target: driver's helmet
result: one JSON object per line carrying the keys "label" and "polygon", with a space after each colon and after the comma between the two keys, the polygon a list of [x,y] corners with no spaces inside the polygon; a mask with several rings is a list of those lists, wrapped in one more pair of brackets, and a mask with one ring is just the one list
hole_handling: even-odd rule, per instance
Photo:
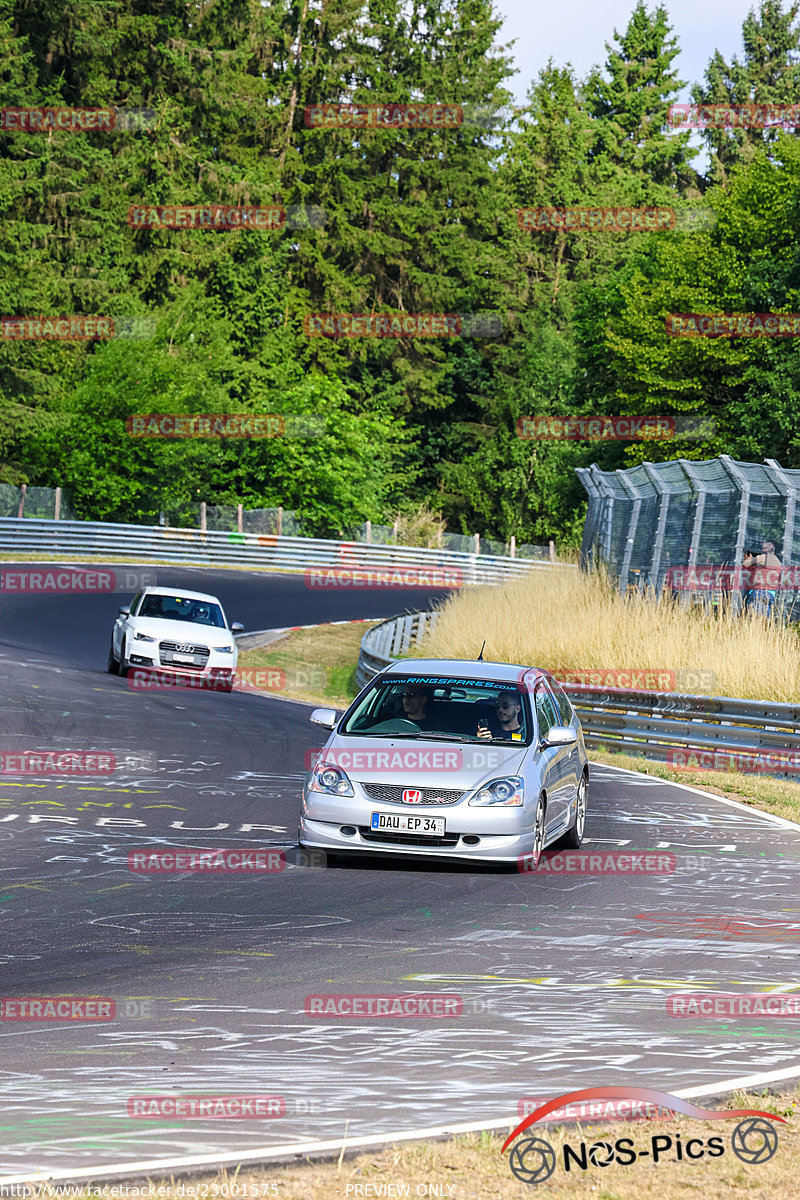
{"label": "driver's helmet", "polygon": [[200,623],[210,623],[210,608],[206,605],[196,605],[194,611],[194,620]]}

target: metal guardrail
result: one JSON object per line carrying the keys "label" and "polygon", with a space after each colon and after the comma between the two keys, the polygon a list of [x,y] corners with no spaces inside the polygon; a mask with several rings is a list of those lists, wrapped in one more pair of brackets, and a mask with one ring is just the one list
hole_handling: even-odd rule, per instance
{"label": "metal guardrail", "polygon": [[[701,756],[698,763],[726,770],[726,756],[740,769],[746,769],[750,757],[757,759],[758,773],[781,778],[797,778],[800,771],[800,704],[648,691],[644,692],[563,684],[581,720],[587,747],[627,753],[677,765],[690,765],[688,755]],[[421,642],[438,620],[438,612],[410,614],[385,621],[369,630],[362,639],[355,679],[359,688],[365,686],[374,675]]]}
{"label": "metal guardrail", "polygon": [[[29,554],[102,556],[108,561],[162,562],[170,564],[219,565],[242,565],[288,571],[314,571],[321,567],[341,573],[338,583],[335,579],[309,579],[309,586],[424,587],[457,587],[463,584],[496,583],[537,570],[547,570],[566,565],[548,561],[473,554],[465,552],[320,539],[114,524],[110,523],[16,518],[0,518],[0,555]],[[388,571],[416,573],[405,585],[401,577],[387,582],[351,578],[353,572],[379,573]],[[432,573],[433,582],[425,583],[424,573]]]}
{"label": "metal guardrail", "polygon": [[362,639],[355,677],[359,690],[365,686],[374,675],[401,656],[406,655],[412,645],[420,645],[426,633],[433,629],[438,618],[438,612],[419,612],[390,619],[370,628]]}

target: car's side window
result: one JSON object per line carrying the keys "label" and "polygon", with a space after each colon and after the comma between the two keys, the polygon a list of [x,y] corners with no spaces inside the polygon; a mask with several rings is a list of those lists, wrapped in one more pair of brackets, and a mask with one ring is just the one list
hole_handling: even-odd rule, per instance
{"label": "car's side window", "polygon": [[130,605],[130,612],[131,616],[135,616],[137,613],[137,608],[140,601],[143,593],[139,591],[134,597]]}
{"label": "car's side window", "polygon": [[573,711],[569,700],[559,683],[554,680],[549,682],[549,689],[556,701],[560,715],[560,724],[566,726],[570,724],[573,718]]}
{"label": "car's side window", "polygon": [[554,702],[542,683],[536,687],[534,698],[540,739],[545,739],[551,727],[559,723]]}

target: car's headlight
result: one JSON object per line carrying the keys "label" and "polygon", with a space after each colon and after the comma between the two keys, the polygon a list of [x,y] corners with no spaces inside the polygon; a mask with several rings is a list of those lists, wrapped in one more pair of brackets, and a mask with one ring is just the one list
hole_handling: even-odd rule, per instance
{"label": "car's headlight", "polygon": [[513,807],[524,806],[524,780],[518,776],[509,776],[496,779],[483,786],[469,801],[469,806],[502,806]]}
{"label": "car's headlight", "polygon": [[156,641],[156,638],[143,633],[138,631],[135,631],[133,637],[134,635],[134,640],[139,640],[152,643]]}
{"label": "car's headlight", "polygon": [[215,652],[231,654],[233,653],[233,647],[229,645],[222,646],[217,646],[213,647]]}
{"label": "car's headlight", "polygon": [[330,765],[323,762],[313,768],[309,785],[309,790],[338,796],[353,797],[354,791],[347,775],[339,767]]}

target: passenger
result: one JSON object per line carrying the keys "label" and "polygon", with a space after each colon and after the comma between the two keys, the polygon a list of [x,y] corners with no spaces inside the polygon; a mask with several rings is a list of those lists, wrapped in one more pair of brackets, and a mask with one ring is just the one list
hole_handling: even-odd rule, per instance
{"label": "passenger", "polygon": [[512,690],[500,692],[495,701],[495,715],[488,724],[483,718],[478,723],[477,736],[484,740],[498,739],[519,741],[523,739],[524,730],[520,720],[522,706],[519,694]]}

